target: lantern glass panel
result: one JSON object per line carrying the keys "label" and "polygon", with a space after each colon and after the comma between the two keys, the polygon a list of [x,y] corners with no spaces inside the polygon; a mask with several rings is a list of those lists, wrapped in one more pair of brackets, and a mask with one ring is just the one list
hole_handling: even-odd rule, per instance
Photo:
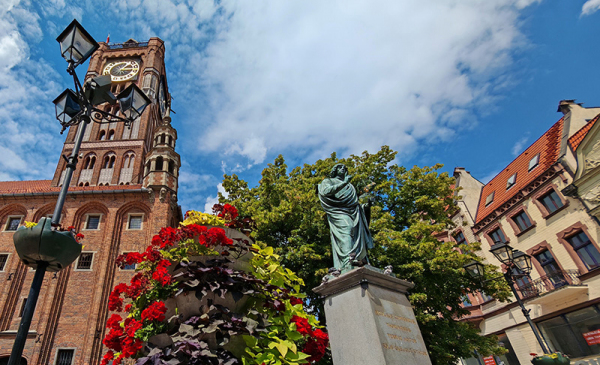
{"label": "lantern glass panel", "polygon": [[139,117],[143,112],[146,106],[150,104],[150,101],[146,95],[134,84],[132,84],[121,93],[118,97],[120,105],[121,111],[127,119],[133,120]]}
{"label": "lantern glass panel", "polygon": [[62,57],[69,62],[72,62],[76,65],[83,63],[98,47],[97,43],[75,19],[56,40],[60,43]]}
{"label": "lantern glass panel", "polygon": [[464,266],[464,267],[468,274],[474,278],[481,278],[483,275],[483,265],[480,263],[474,261],[470,263]]}
{"label": "lantern glass panel", "polygon": [[492,247],[490,251],[498,260],[505,264],[508,264],[513,258],[513,250],[509,245],[501,243],[500,243],[493,246]]}
{"label": "lantern glass panel", "polygon": [[69,123],[73,117],[77,115],[81,110],[80,106],[77,101],[77,97],[73,91],[67,88],[59,97],[57,97],[54,101],[56,112],[56,116],[59,121],[62,125]]}

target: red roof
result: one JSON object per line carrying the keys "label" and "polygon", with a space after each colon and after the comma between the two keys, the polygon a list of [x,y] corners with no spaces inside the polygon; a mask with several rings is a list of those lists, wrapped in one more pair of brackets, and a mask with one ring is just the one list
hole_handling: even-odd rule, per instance
{"label": "red roof", "polygon": [[[51,180],[32,180],[30,181],[8,181],[0,182],[0,194],[18,194],[41,193],[57,193],[60,191],[60,187],[51,187]],[[126,190],[134,190],[143,188],[141,184],[137,184],[133,185],[120,185],[98,186],[74,187],[76,186],[69,187],[69,191],[103,191]]]}
{"label": "red roof", "polygon": [[568,142],[574,152],[577,148],[583,140],[587,134],[599,118],[600,114],[599,115],[589,122],[572,136],[568,139]]}
{"label": "red roof", "polygon": [[[563,120],[562,118],[555,124],[487,184],[483,187],[478,207],[476,219],[478,223],[497,208],[506,202],[522,189],[552,166],[557,160],[559,152],[563,126]],[[539,158],[538,165],[529,171],[529,162],[539,153]],[[513,185],[507,190],[507,183],[509,178],[515,174],[516,172],[516,179]],[[493,202],[486,207],[486,200],[491,193],[494,193]]]}

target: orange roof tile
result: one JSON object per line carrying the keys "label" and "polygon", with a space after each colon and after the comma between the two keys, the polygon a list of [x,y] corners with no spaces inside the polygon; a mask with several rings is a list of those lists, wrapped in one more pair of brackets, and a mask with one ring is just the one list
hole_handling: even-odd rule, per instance
{"label": "orange roof tile", "polygon": [[[483,187],[476,216],[476,222],[479,222],[496,209],[510,199],[523,188],[543,173],[557,161],[562,134],[563,124],[563,117],[557,122],[537,140],[515,159],[504,169]],[[529,172],[529,161],[539,153],[540,154],[538,165]],[[507,190],[507,181],[515,173],[517,173],[515,183],[511,188]],[[493,202],[486,207],[485,205],[487,197],[494,192],[494,197]]]}
{"label": "orange roof tile", "polygon": [[[8,181],[0,182],[0,195],[5,194],[21,194],[44,193],[58,193],[61,188],[51,186],[51,180],[32,180],[30,181]],[[69,187],[69,191],[102,191],[125,190],[134,190],[143,188],[141,184],[137,184],[133,185],[120,185],[98,186],[74,187],[76,186]]]}
{"label": "orange roof tile", "polygon": [[572,136],[568,139],[568,142],[571,147],[571,148],[574,152],[583,140],[589,131],[600,117],[600,114],[590,121],[583,127]]}

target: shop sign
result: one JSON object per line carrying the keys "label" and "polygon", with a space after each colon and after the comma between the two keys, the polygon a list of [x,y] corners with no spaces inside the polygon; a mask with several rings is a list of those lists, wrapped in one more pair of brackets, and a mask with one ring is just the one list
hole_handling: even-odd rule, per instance
{"label": "shop sign", "polygon": [[588,345],[593,345],[600,344],[600,330],[594,330],[596,331],[586,332],[588,333],[583,333],[583,337],[584,337]]}
{"label": "shop sign", "polygon": [[486,365],[497,365],[495,360],[493,356],[483,357],[484,363]]}

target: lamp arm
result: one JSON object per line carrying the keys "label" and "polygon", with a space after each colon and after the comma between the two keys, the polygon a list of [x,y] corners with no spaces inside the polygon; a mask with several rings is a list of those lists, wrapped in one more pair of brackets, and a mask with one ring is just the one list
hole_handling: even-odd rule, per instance
{"label": "lamp arm", "polygon": [[124,126],[129,126],[132,122],[132,120],[125,118],[120,117],[116,115],[92,106],[91,108],[93,113],[92,116],[93,121],[97,123],[107,123],[105,122],[100,122],[96,120],[109,119],[109,123],[112,122],[122,122],[126,125]]}

